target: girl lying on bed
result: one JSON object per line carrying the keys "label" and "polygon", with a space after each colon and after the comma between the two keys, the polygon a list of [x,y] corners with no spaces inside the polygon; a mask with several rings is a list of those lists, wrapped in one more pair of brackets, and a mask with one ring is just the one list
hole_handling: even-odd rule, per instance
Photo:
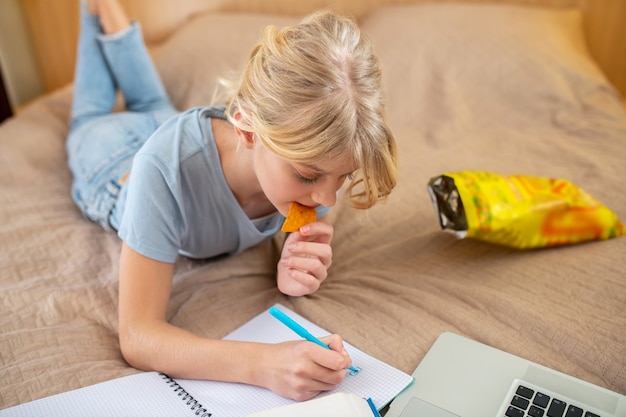
{"label": "girl lying on bed", "polygon": [[[244,382],[266,387],[284,396],[303,401],[340,384],[351,361],[338,334],[324,338],[331,350],[303,341],[266,345],[208,339],[169,324],[165,319],[177,255],[201,259],[240,252],[278,233],[292,201],[317,209],[320,218],[336,203],[337,192],[348,178],[348,192],[356,208],[368,209],[391,192],[396,180],[396,144],[385,119],[379,65],[370,45],[352,20],[326,11],[314,14],[295,26],[281,30],[269,27],[262,42],[253,48],[240,79],[224,83],[225,107],[196,108],[180,113],[172,106],[144,45],[139,25],[130,21],[116,0],[93,0],[81,4],[81,33],[79,41],[70,132],[66,146],[73,177],[72,197],[87,218],[118,234],[123,241],[120,259],[119,284],[119,336],[122,353],[129,364],[140,369],[161,371],[174,377]],[[287,236],[277,268],[277,286],[286,295],[299,296],[314,293],[327,276],[332,259],[333,226],[318,220]],[[111,113],[118,88],[125,99],[126,111]]]}

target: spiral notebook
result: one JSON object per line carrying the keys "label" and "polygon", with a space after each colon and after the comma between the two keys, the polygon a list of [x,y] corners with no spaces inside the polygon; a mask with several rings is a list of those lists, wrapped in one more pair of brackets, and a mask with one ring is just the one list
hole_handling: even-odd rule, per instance
{"label": "spiral notebook", "polygon": [[[244,384],[178,379],[154,372],[146,372],[116,379],[23,404],[0,411],[0,417],[29,416],[65,417],[112,416],[176,416],[233,417],[246,416],[252,413],[294,403],[266,389]],[[334,390],[320,395],[326,395],[336,392],[354,393],[364,398],[371,398],[376,407],[380,410],[413,381],[413,377],[361,351],[348,343],[344,344],[355,365],[360,369],[358,373],[349,373],[341,384]],[[266,310],[224,338],[230,340],[276,343],[299,338],[292,331],[272,316]],[[318,338],[330,333],[280,304],[275,306],[286,313]]]}

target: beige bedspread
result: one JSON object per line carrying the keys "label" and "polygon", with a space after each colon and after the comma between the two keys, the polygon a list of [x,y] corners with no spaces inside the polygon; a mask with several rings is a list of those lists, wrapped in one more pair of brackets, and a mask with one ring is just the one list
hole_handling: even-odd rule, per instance
{"label": "beige bedspread", "polygon": [[[282,236],[235,257],[213,261],[178,260],[168,318],[175,324],[208,337],[220,338],[277,301],[282,303],[368,353],[410,373],[442,331],[453,331],[621,393],[626,393],[626,237],[554,249],[520,251],[471,240],[459,240],[441,231],[425,187],[431,176],[466,169],[566,178],[588,191],[626,220],[625,166],[626,154],[626,115],[620,98],[587,55],[577,12],[450,4],[390,7],[364,17],[359,23],[374,41],[384,68],[389,117],[400,147],[399,184],[387,202],[365,212],[357,212],[342,201],[330,213],[335,226],[334,259],[329,278],[315,295],[292,299],[278,293],[273,276]],[[0,127],[0,408],[136,372],[123,361],[117,341],[117,265],[120,239],[83,219],[70,198],[70,177],[64,147],[71,93],[70,86],[43,98]],[[180,108],[209,103],[216,75],[237,67],[265,23],[290,23],[293,19],[268,15],[199,15],[154,50],[155,60],[175,103]]]}

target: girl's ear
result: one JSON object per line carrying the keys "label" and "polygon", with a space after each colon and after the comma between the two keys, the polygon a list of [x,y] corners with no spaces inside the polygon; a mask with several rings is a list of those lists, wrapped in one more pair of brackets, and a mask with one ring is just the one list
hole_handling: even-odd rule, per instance
{"label": "girl's ear", "polygon": [[244,131],[237,127],[234,127],[237,136],[240,142],[247,148],[253,148],[255,143],[255,137],[253,132]]}
{"label": "girl's ear", "polygon": [[[235,126],[234,128],[237,136],[241,142],[246,148],[250,148],[254,147],[255,141],[255,137],[253,132],[243,130]],[[233,115],[236,120],[240,120],[244,117],[238,109]]]}

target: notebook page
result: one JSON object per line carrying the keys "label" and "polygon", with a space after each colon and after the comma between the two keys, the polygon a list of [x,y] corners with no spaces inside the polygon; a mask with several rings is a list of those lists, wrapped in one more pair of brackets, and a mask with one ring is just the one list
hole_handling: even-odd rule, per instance
{"label": "notebook page", "polygon": [[[294,403],[294,402],[263,388],[242,384],[185,380],[177,380],[180,384],[206,407],[216,417],[234,417],[245,416],[251,413]],[[335,390],[319,395],[323,396],[338,392],[354,393],[363,398],[371,398],[378,409],[382,408],[414,380],[411,376],[361,351],[344,341],[344,346],[352,358],[353,366],[361,369],[357,375],[348,374],[342,383]],[[273,343],[300,339],[297,335],[273,316],[267,310],[223,338],[227,340],[234,340]],[[324,337],[330,333],[283,306],[278,304],[276,306],[317,337]]]}
{"label": "notebook page", "polygon": [[91,417],[154,416],[161,417],[184,416],[194,416],[193,412],[186,408],[174,391],[165,381],[162,375],[154,372],[147,372],[120,378],[51,396],[5,409],[0,411],[0,417],[30,417],[34,416],[57,417]]}

